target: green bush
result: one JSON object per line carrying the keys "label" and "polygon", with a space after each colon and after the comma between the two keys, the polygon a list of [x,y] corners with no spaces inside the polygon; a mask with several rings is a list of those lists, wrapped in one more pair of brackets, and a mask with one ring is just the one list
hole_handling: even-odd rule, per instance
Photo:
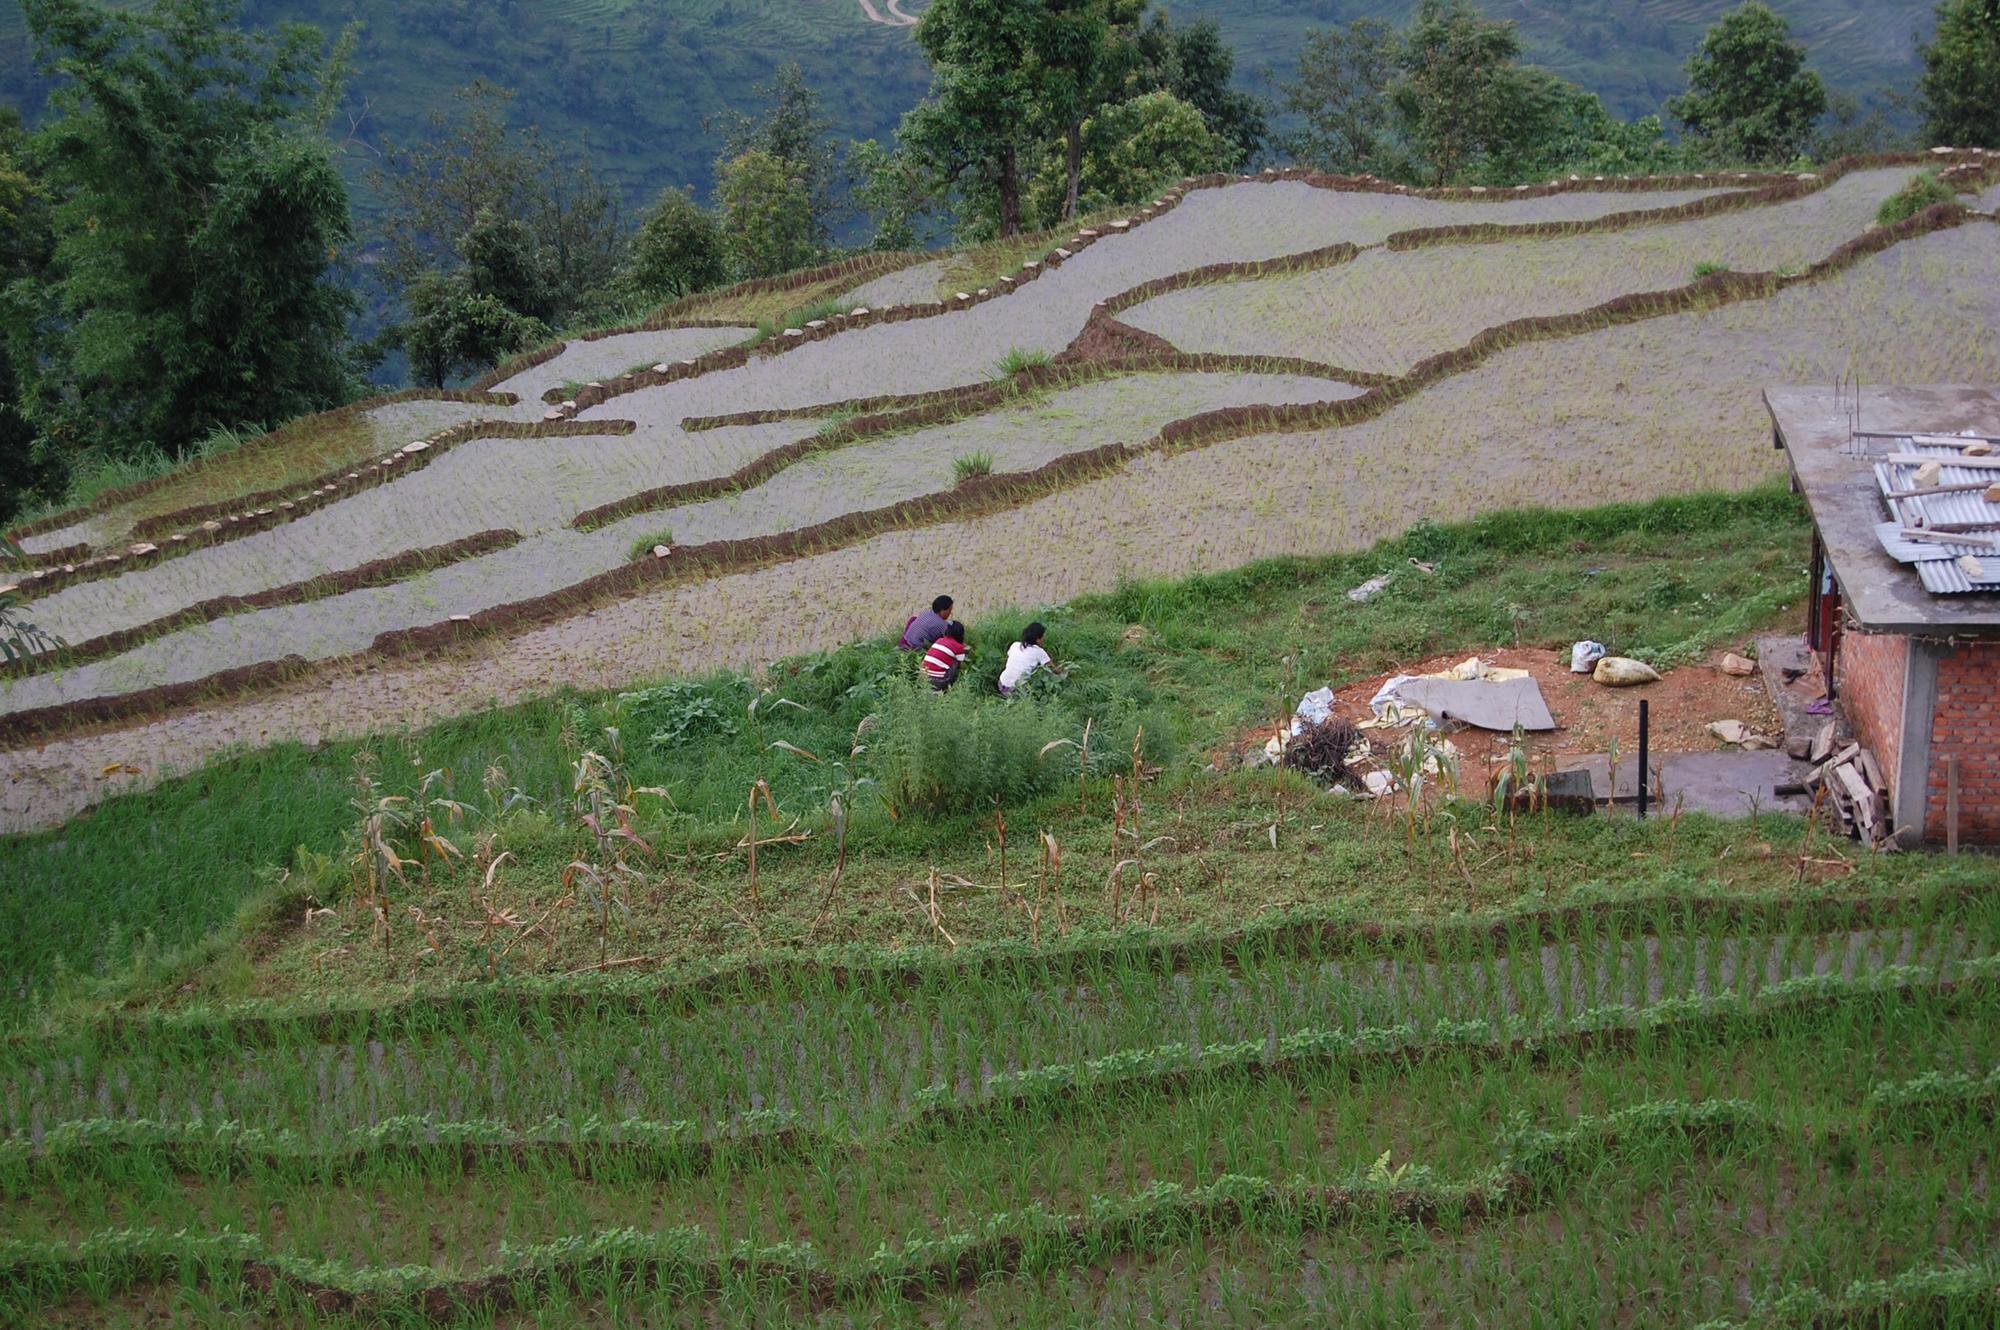
{"label": "green bush", "polygon": [[696,740],[735,735],[747,701],[747,689],[732,678],[713,681],[673,680],[639,692],[619,694],[617,715],[627,730],[647,735],[647,743],[656,748],[676,748]]}
{"label": "green bush", "polygon": [[[1084,719],[1080,713],[1056,704],[999,699],[988,679],[967,676],[942,695],[913,680],[899,680],[887,689],[870,744],[874,773],[884,795],[894,806],[936,814],[990,809],[996,797],[1005,805],[1018,805],[1044,794],[1068,790],[1077,773]],[[1097,775],[1123,770],[1130,762],[1135,740],[1143,726],[1142,757],[1157,764],[1172,754],[1172,737],[1166,722],[1124,701],[1092,719],[1090,768]]]}
{"label": "green bush", "polygon": [[1885,199],[1878,210],[1876,221],[1885,226],[1894,225],[1935,204],[1955,201],[1956,194],[1932,173],[1926,172],[1913,175],[1903,188]]}

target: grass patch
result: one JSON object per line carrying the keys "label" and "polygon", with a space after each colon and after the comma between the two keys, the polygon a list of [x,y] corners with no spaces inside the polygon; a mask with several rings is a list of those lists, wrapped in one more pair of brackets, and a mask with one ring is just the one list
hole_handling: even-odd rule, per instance
{"label": "grass patch", "polygon": [[[755,346],[790,329],[803,329],[808,322],[826,319],[849,308],[848,303],[838,290],[798,304],[788,305],[782,313],[758,319],[755,331],[745,342],[750,346]],[[797,292],[786,293],[796,300]]]}
{"label": "grass patch", "polygon": [[673,532],[671,528],[663,528],[657,531],[641,535],[633,541],[628,550],[628,561],[636,561],[640,559],[656,557],[654,551],[657,546],[665,546],[669,548],[673,547]]}
{"label": "grass patch", "polygon": [[1921,172],[1911,176],[1905,186],[1884,200],[1876,215],[1877,223],[1886,226],[1894,225],[1936,204],[1954,202],[1957,196],[1951,188],[1938,179],[1934,172]]}
{"label": "grass patch", "polygon": [[941,275],[936,290],[939,299],[949,300],[958,292],[993,286],[1001,276],[1016,274],[1027,260],[1038,259],[1076,235],[1083,228],[1099,229],[1111,220],[1131,216],[1132,206],[1101,211],[1049,230],[996,239],[943,254]]}
{"label": "grass patch", "polygon": [[1712,275],[1731,272],[1729,264],[1722,262],[1705,260],[1697,263],[1693,270],[1693,278],[1698,281],[1702,278]]}

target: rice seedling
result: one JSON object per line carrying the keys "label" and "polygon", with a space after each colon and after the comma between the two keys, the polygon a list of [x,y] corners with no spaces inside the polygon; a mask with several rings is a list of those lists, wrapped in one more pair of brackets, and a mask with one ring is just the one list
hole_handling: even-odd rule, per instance
{"label": "rice seedling", "polygon": [[995,366],[994,379],[1004,381],[1028,369],[1045,367],[1051,363],[1051,357],[1047,351],[1037,348],[1025,348],[1016,346],[1010,348]]}
{"label": "rice seedling", "polygon": [[983,450],[961,455],[953,460],[952,467],[955,484],[962,485],[970,480],[989,476],[993,473],[994,461],[992,453]]}

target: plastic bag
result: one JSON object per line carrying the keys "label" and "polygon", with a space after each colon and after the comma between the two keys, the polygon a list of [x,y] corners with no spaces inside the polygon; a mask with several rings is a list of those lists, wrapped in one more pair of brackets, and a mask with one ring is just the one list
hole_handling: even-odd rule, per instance
{"label": "plastic bag", "polygon": [[1571,669],[1573,673],[1582,674],[1591,673],[1595,664],[1606,656],[1608,650],[1604,644],[1589,640],[1582,640],[1574,643],[1571,652]]}

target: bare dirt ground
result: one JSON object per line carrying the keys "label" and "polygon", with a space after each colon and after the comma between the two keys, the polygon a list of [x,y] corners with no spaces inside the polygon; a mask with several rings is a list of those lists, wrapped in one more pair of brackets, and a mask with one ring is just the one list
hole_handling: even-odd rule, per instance
{"label": "bare dirt ground", "polygon": [[[1727,747],[1705,728],[1710,722],[1734,719],[1766,734],[1782,734],[1778,713],[1758,676],[1736,677],[1720,669],[1721,650],[1702,662],[1667,670],[1658,683],[1618,688],[1597,683],[1591,676],[1570,671],[1567,646],[1491,645],[1432,657],[1337,687],[1334,717],[1358,723],[1371,717],[1370,700],[1394,675],[1440,673],[1474,655],[1488,665],[1531,672],[1559,728],[1525,736],[1524,747],[1534,759],[1608,753],[1615,739],[1621,754],[1637,755],[1639,700],[1649,701],[1650,750],[1658,754],[1713,751]],[[1503,756],[1513,741],[1510,735],[1454,726],[1449,736],[1463,754]],[[1261,748],[1272,732],[1267,725],[1240,737],[1230,750],[1235,753]],[[1736,644],[1739,655],[1748,644]]]}

